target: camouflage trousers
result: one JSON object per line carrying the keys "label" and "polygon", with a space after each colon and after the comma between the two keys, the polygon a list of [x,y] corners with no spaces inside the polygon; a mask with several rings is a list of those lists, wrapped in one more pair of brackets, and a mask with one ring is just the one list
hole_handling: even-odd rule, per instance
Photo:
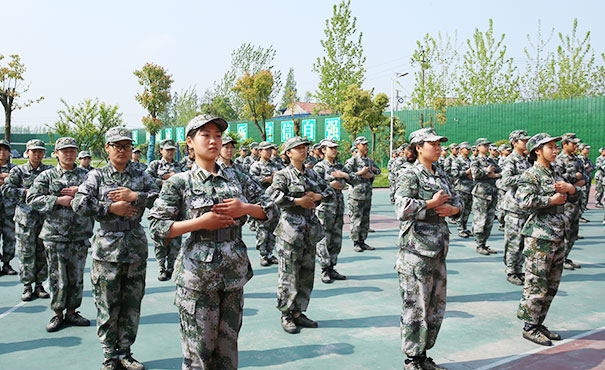
{"label": "camouflage trousers", "polygon": [[348,199],[350,223],[351,223],[350,238],[355,242],[364,242],[367,238],[370,221],[371,199],[361,200],[353,199],[349,197]]}
{"label": "camouflage trousers", "polygon": [[519,214],[507,211],[505,217],[505,228],[504,257],[503,257],[506,268],[505,270],[507,274],[518,274],[522,273],[524,258],[523,254],[524,244],[523,236],[521,234],[522,229],[528,217],[528,215]]}
{"label": "camouflage trousers", "polygon": [[319,264],[322,268],[326,268],[335,266],[342,246],[342,239],[344,208],[344,202],[339,202],[336,208],[322,209],[317,210],[316,214],[322,225],[324,230],[324,238],[316,245],[316,253]]}
{"label": "camouflage trousers", "polygon": [[389,177],[389,182],[390,198],[390,202],[393,203],[395,202],[395,195],[396,187],[396,183],[394,180]]}
{"label": "camouflage trousers", "polygon": [[490,236],[495,216],[497,198],[494,194],[494,198],[490,200],[474,196],[473,199],[472,209],[474,217],[473,220],[473,233],[477,246],[485,246],[486,242]]}
{"label": "camouflage trousers", "polygon": [[44,245],[47,257],[49,284],[50,291],[52,294],[51,305],[51,309],[56,312],[66,310],[74,310],[80,307],[82,299],[84,269],[87,255],[90,244],[88,240],[75,241],[71,242],[56,242],[44,240]]}
{"label": "camouflage trousers", "polygon": [[565,254],[564,241],[551,241],[538,239],[525,236],[524,241],[525,248],[524,255],[526,256],[525,265],[525,282],[522,296],[517,313],[517,317],[522,320],[531,324],[542,324],[545,319],[552,301],[556,295],[561,278]]}
{"label": "camouflage trousers", "polygon": [[458,192],[463,206],[462,212],[459,217],[457,221],[458,230],[467,230],[467,224],[471,210],[473,202],[473,198],[472,194],[464,192]]}
{"label": "camouflage trousers", "polygon": [[278,269],[277,308],[284,313],[299,312],[303,312],[307,309],[312,291],[314,282],[315,260],[315,245],[311,245],[306,237],[303,244],[291,244],[278,237],[276,241],[276,249],[278,257]]}
{"label": "camouflage trousers", "polygon": [[579,220],[581,216],[581,206],[579,202],[573,203],[566,202],[564,205],[564,213],[569,220],[568,227],[565,232],[565,258],[567,259],[577,239],[579,231]]}
{"label": "camouflage trousers", "polygon": [[47,278],[48,274],[46,254],[42,240],[38,238],[43,224],[31,226],[26,226],[16,222],[15,226],[16,236],[16,247],[20,264],[19,273],[20,281],[24,284],[43,283]]}
{"label": "camouflage trousers", "polygon": [[595,203],[598,204],[603,204],[604,183],[605,180],[598,179],[595,183]]}
{"label": "camouflage trousers", "polygon": [[402,250],[400,250],[398,263],[400,267],[398,272],[399,282],[399,288],[402,300],[402,311],[400,321],[400,328],[402,343],[402,352],[409,357],[418,356],[423,354],[434,346],[444,317],[446,307],[447,277],[445,258],[443,252],[433,258],[422,256]]}
{"label": "camouflage trousers", "polygon": [[130,354],[130,348],[136,338],[139,323],[141,302],[143,298],[145,289],[146,260],[132,263],[118,263],[93,260],[91,271],[92,290],[97,312],[97,334],[101,342],[105,358],[110,358],[125,354]]}
{"label": "camouflage trousers", "polygon": [[278,223],[279,216],[274,219],[276,220],[268,224],[257,222],[255,220],[256,230],[256,248],[259,252],[261,257],[272,257],[275,245],[275,237],[274,233]]}
{"label": "camouflage trousers", "polygon": [[179,313],[181,341],[183,354],[182,370],[238,369],[238,336],[242,324],[244,299],[243,288],[229,291],[222,289],[209,289],[202,291],[196,291],[177,285],[176,289],[175,304],[178,308]]}
{"label": "camouflage trousers", "polygon": [[583,193],[580,199],[580,216],[582,216],[586,209],[588,204],[590,187],[586,186],[582,188]]}
{"label": "camouflage trousers", "polygon": [[500,227],[504,227],[505,225],[505,218],[506,212],[503,208],[503,204],[505,197],[506,191],[505,191],[498,189],[498,196],[497,205],[496,218]]}
{"label": "camouflage trousers", "polygon": [[7,265],[15,256],[15,246],[16,240],[15,233],[14,212],[12,213],[2,213],[0,221],[0,235],[2,239],[2,248],[0,256],[0,261]]}
{"label": "camouflage trousers", "polygon": [[173,271],[175,261],[181,247],[182,237],[180,236],[172,239],[167,243],[162,244],[154,241],[154,250],[156,259],[161,269],[165,269],[169,271]]}

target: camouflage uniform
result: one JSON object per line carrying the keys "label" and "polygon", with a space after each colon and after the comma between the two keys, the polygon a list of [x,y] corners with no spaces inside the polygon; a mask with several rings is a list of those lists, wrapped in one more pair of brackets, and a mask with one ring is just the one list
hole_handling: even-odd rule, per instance
{"label": "camouflage uniform", "polygon": [[[183,357],[183,369],[236,369],[238,365],[237,339],[242,322],[244,298],[243,288],[253,274],[245,246],[241,238],[241,227],[246,221],[246,215],[234,220],[235,224],[230,227],[213,231],[207,230],[194,231],[185,241],[177,260],[174,278],[177,287],[174,305],[178,306]],[[247,175],[229,167],[217,166],[215,175],[194,165],[191,170],[171,177],[165,184],[149,215],[151,234],[156,241],[165,239],[175,221],[193,219],[211,211],[212,206],[228,198],[238,198],[246,202],[260,204],[268,218],[259,222],[270,222],[275,215],[276,206],[262,193],[260,186]],[[186,133],[214,120],[203,114],[193,119],[187,127]],[[218,119],[217,124],[228,125],[224,120]]]}
{"label": "camouflage uniform", "polygon": [[450,154],[443,162],[443,166],[442,168],[447,176],[451,179],[453,177],[451,171],[452,171],[452,167],[454,163],[457,159],[458,158],[455,154]]}
{"label": "camouflage uniform", "polygon": [[[24,285],[41,284],[47,277],[47,262],[42,240],[38,237],[44,220],[38,212],[25,203],[26,194],[36,178],[45,170],[53,167],[42,163],[35,170],[29,162],[25,164],[16,166],[11,170],[2,187],[2,195],[4,201],[16,202],[14,221],[15,221],[16,247],[20,263],[19,279]],[[44,143],[40,140],[31,140],[28,144],[28,149],[44,149]]]}
{"label": "camouflage uniform", "polygon": [[[74,310],[80,307],[82,299],[84,269],[87,255],[90,244],[89,240],[93,232],[93,218],[76,214],[71,207],[60,206],[55,203],[57,199],[62,196],[61,190],[73,186],[78,186],[86,179],[88,172],[80,167],[75,167],[71,170],[65,170],[58,163],[55,168],[49,169],[36,178],[27,195],[26,200],[29,206],[44,216],[44,222],[39,238],[43,240],[47,258],[49,279],[49,287],[52,294],[51,307],[55,312],[66,310]],[[60,141],[65,137],[57,140],[56,148],[60,148]]]}
{"label": "camouflage uniform", "polygon": [[245,167],[245,160],[249,155],[246,157],[244,157],[240,156],[236,157],[233,161],[234,164],[238,164],[239,165],[243,168]]}
{"label": "camouflage uniform", "polygon": [[[596,168],[595,164],[589,157],[585,157],[585,156],[581,154],[577,156],[581,161],[583,165],[583,172],[586,178],[588,179],[586,185],[582,187],[583,194],[580,200],[581,204],[581,212],[580,217],[584,213],[587,207],[592,179],[595,173],[595,168]],[[587,147],[590,148],[590,146]]]}
{"label": "camouflage uniform", "polygon": [[[494,158],[486,156],[478,155],[476,159],[471,162],[471,170],[475,184],[472,192],[473,198],[472,210],[474,215],[473,224],[473,232],[476,243],[478,249],[482,248],[487,250],[486,242],[490,235],[495,215],[497,200],[496,178],[488,178],[488,167],[493,166],[496,168],[495,173],[500,173],[501,170]],[[476,145],[480,145],[479,140],[478,138]]]}
{"label": "camouflage uniform", "polygon": [[[395,163],[399,157],[395,158],[391,157],[388,162],[387,165],[388,174],[389,186],[389,193],[391,204],[394,204],[394,195],[396,182],[395,181],[395,174],[393,170],[393,167]],[[394,151],[394,155],[398,152]]]}
{"label": "camouflage uniform", "polygon": [[[84,158],[92,158],[90,152],[88,151],[81,151],[78,155],[78,160],[80,160]],[[82,166],[82,164],[80,164],[76,167],[83,169],[87,172],[95,168],[91,165],[90,165],[87,167]]]}
{"label": "camouflage uniform", "polygon": [[253,163],[259,160],[260,158],[260,156],[255,156],[251,154],[244,159],[244,163],[243,165],[247,172],[248,171],[249,171]]}
{"label": "camouflage uniform", "polygon": [[[0,235],[2,239],[2,252],[0,255],[0,261],[7,267],[9,263],[15,256],[15,225],[14,221],[15,209],[18,200],[2,197],[0,193]],[[6,164],[0,167],[0,173],[4,173],[8,174],[16,165],[12,164],[9,159]]]}
{"label": "camouflage uniform", "polygon": [[195,162],[195,160],[190,158],[189,156],[185,156],[179,163],[180,169],[184,172],[190,170]]}
{"label": "camouflage uniform", "polygon": [[[151,207],[159,192],[158,184],[145,171],[129,162],[123,172],[119,172],[110,162],[104,167],[91,171],[72,201],[72,207],[75,212],[83,216],[93,216],[100,225],[92,240],[92,259],[91,276],[93,296],[97,310],[97,334],[101,342],[105,359],[131,355],[130,349],[136,338],[140,315],[140,307],[145,289],[146,263],[148,252],[147,239],[140,221],[145,209]],[[131,204],[139,210],[133,217],[122,217],[109,212],[112,201],[108,198],[108,193],[119,187],[126,187],[138,194],[137,200]],[[106,142],[130,140],[130,131],[122,128],[113,128],[106,133]]]}
{"label": "camouflage uniform", "polygon": [[[444,316],[446,305],[446,286],[447,282],[446,257],[449,246],[449,230],[444,218],[440,217],[434,209],[426,210],[426,200],[431,199],[436,192],[442,190],[451,197],[448,203],[462,210],[462,204],[449,183],[448,176],[437,166],[433,165],[434,175],[418,161],[402,173],[398,181],[396,195],[396,213],[401,223],[399,238],[400,248],[395,268],[398,273],[400,294],[402,299],[402,309],[400,325],[403,352],[410,358],[426,356],[426,351],[434,346]],[[413,144],[415,140],[444,140],[432,129],[422,129],[412,133],[410,138]]]}
{"label": "camouflage uniform", "polygon": [[[454,178],[455,190],[459,196],[463,207],[457,221],[457,227],[460,232],[468,231],[467,224],[473,202],[473,197],[472,192],[475,185],[474,180],[467,175],[466,172],[471,166],[471,158],[465,158],[462,154],[452,163],[451,173],[453,180]],[[470,235],[469,231],[466,235]]]}
{"label": "camouflage uniform", "polygon": [[[603,191],[604,187],[603,185],[605,176],[604,177],[605,169],[605,156],[600,155],[595,162],[595,166],[596,172],[594,177],[595,179],[595,206],[602,206],[603,195]],[[600,151],[601,152],[605,151],[605,148],[601,148]]]}

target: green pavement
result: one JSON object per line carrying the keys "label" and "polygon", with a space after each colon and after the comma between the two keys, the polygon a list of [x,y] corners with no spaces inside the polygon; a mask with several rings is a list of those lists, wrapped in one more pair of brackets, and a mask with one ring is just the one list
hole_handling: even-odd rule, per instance
{"label": "green pavement", "polygon": [[[319,329],[303,329],[299,335],[289,335],[282,331],[276,304],[277,267],[260,267],[253,235],[246,226],[244,234],[255,275],[245,289],[244,320],[239,342],[240,368],[295,369],[400,369],[404,358],[400,350],[399,317],[401,304],[396,273],[393,268],[398,250],[396,245],[398,232],[393,206],[388,202],[388,190],[376,190],[373,199],[373,226],[376,230],[367,241],[378,250],[355,253],[346,233],[337,270],[349,277],[346,281],[324,284],[320,281],[318,267],[308,316],[319,322]],[[514,317],[522,288],[506,282],[502,259],[503,235],[495,228],[488,244],[501,253],[490,256],[482,256],[476,253],[471,239],[460,239],[452,226],[451,243],[447,260],[448,274],[448,299],[446,316],[436,346],[428,354],[438,362],[451,369],[480,368],[540,348],[521,338],[521,322]],[[23,288],[15,276],[1,276],[0,281],[0,369],[99,369],[102,361],[102,354],[95,327],[79,328],[71,327],[49,334],[43,329],[51,316],[48,299],[23,303],[19,300]],[[605,270],[605,227],[602,223],[604,211],[589,209],[585,215],[591,222],[580,226],[580,233],[585,238],[577,242],[570,257],[583,265],[582,269],[564,272],[559,292],[553,304],[545,325],[567,338],[605,326],[604,292]],[[174,286],[172,282],[159,282],[156,278],[158,270],[150,243],[147,277],[147,285],[138,337],[133,349],[134,357],[145,363],[147,369],[180,369],[181,363],[178,319],[174,303]],[[92,297],[88,267],[85,272],[85,290],[81,313],[95,323],[96,311]],[[11,263],[17,267],[17,259]]]}

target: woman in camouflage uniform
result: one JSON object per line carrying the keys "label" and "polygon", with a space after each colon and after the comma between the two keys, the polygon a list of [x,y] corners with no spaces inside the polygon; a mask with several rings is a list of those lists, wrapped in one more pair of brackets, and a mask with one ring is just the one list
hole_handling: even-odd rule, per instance
{"label": "woman in camouflage uniform", "polygon": [[241,235],[241,229],[248,215],[260,221],[272,218],[276,208],[262,192],[260,186],[244,173],[217,165],[216,161],[222,146],[222,133],[227,127],[226,120],[208,115],[198,115],[191,120],[186,129],[187,143],[195,150],[196,162],[190,171],[177,174],[166,181],[149,215],[152,237],[159,242],[191,232],[180,251],[175,266],[176,295],[174,304],[178,307],[183,355],[183,369],[236,369],[238,365],[237,339],[242,322],[244,298],[243,288],[253,273]]}
{"label": "woman in camouflage uniform", "polygon": [[441,369],[431,358],[426,356],[426,351],[434,346],[445,313],[446,299],[446,284],[447,276],[445,260],[449,245],[449,230],[444,218],[459,214],[462,206],[459,199],[449,183],[448,177],[437,163],[441,151],[440,144],[448,139],[438,135],[433,128],[425,128],[413,132],[410,136],[410,147],[417,161],[399,176],[395,197],[397,216],[401,222],[400,239],[400,250],[395,268],[398,273],[402,302],[401,325],[402,351],[409,357],[405,361],[404,369]]}
{"label": "woman in camouflage uniform", "polygon": [[535,343],[548,346],[552,345],[551,340],[561,339],[560,335],[550,332],[543,324],[560,282],[565,256],[565,229],[568,222],[563,205],[569,201],[576,201],[580,193],[579,188],[565,181],[551,166],[556,157],[556,142],[561,140],[561,137],[551,137],[543,132],[532,136],[526,146],[529,153],[529,160],[533,165],[521,175],[516,193],[517,202],[521,208],[531,212],[522,230],[525,260],[525,277],[523,293],[517,313],[517,317],[525,322],[522,333],[523,337]]}

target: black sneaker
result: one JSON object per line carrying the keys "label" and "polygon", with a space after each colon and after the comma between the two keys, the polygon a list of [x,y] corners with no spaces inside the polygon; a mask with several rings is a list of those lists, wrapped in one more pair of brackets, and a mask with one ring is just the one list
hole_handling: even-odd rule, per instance
{"label": "black sneaker", "polygon": [[77,311],[67,316],[66,314],[65,321],[65,322],[71,325],[76,326],[80,326],[84,327],[86,326],[90,326],[90,321],[82,316],[80,315],[78,311]]}
{"label": "black sneaker", "polygon": [[353,248],[354,251],[357,252],[363,252],[364,250],[361,245],[357,244],[355,244]]}
{"label": "black sneaker", "polygon": [[570,264],[575,269],[580,269],[581,267],[581,265],[573,262],[572,260],[568,259],[564,262],[566,262]]}
{"label": "black sneaker", "polygon": [[595,208],[603,209],[604,207],[603,208],[603,204],[599,203],[596,203],[595,206]]}
{"label": "black sneaker", "polygon": [[543,345],[546,346],[552,346],[552,344],[551,340],[546,337],[542,332],[539,327],[538,327],[527,330],[523,329],[523,333],[522,334],[523,338],[524,338],[537,344]]}
{"label": "black sneaker", "polygon": [[131,354],[119,359],[119,361],[122,367],[127,370],[143,370],[145,369],[144,365],[133,358]]}
{"label": "black sneaker", "polygon": [[323,268],[321,274],[321,281],[324,283],[328,284],[333,283],[333,280],[331,276],[328,268]]}
{"label": "black sneaker", "polygon": [[590,222],[589,220],[583,217],[582,216],[579,220],[579,222],[586,223]]}
{"label": "black sneaker", "polygon": [[305,314],[301,313],[298,317],[293,317],[293,322],[298,326],[300,326],[310,328],[316,328],[318,327],[318,323],[308,318]]}
{"label": "black sneaker", "polygon": [[56,315],[51,318],[50,322],[46,325],[46,331],[49,332],[55,332],[61,329],[63,326],[64,321],[62,316],[61,316]]}
{"label": "black sneaker", "polygon": [[166,269],[166,274],[169,280],[171,279],[174,271],[173,269],[168,269],[167,271]]}
{"label": "black sneaker", "polygon": [[364,242],[361,246],[362,249],[365,250],[374,250],[377,248],[370,246]]}
{"label": "black sneaker", "polygon": [[5,275],[17,275],[17,272],[11,267],[9,263],[5,263],[3,266],[2,270],[2,274]]}
{"label": "black sneaker", "polygon": [[120,368],[119,360],[116,358],[111,358],[109,359],[105,359],[102,365],[102,366],[101,370],[119,370]]}
{"label": "black sneaker", "polygon": [[421,361],[422,368],[426,370],[446,370],[446,368],[444,367],[442,367],[436,364],[433,359],[429,357],[425,357],[423,361]]}
{"label": "black sneaker", "polygon": [[333,268],[331,268],[329,272],[330,273],[330,277],[334,280],[346,280],[346,276],[339,273]]}
{"label": "black sneaker", "polygon": [[278,263],[278,259],[274,256],[272,256],[268,258],[269,262],[272,264],[277,265]]}
{"label": "black sneaker", "polygon": [[524,285],[524,281],[520,279],[520,277],[516,274],[508,274],[507,279],[507,281],[515,285],[522,286]]}
{"label": "black sneaker", "polygon": [[375,230],[371,228],[370,229],[369,227],[368,232],[373,233],[375,232]]}
{"label": "black sneaker", "polygon": [[548,328],[543,325],[540,325],[538,328],[548,339],[553,340],[561,340],[561,338],[560,334],[550,332]]}
{"label": "black sneaker", "polygon": [[467,229],[463,231],[470,237],[472,237],[474,234],[469,230]]}
{"label": "black sneaker", "polygon": [[463,230],[461,230],[458,232],[458,236],[462,238],[469,238],[469,235]]}
{"label": "black sneaker", "polygon": [[47,292],[45,290],[42,284],[38,283],[35,286],[35,288],[33,294],[39,298],[46,299],[50,298],[50,294]]}
{"label": "black sneaker", "polygon": [[485,246],[487,247],[483,247],[490,253],[488,254],[497,254],[498,252],[490,247],[489,246]]}
{"label": "black sneaker", "polygon": [[404,370],[425,370],[425,369],[422,365],[422,361],[418,359],[406,359],[404,363]]}
{"label": "black sneaker", "polygon": [[585,238],[581,235],[579,235],[578,234],[577,239],[581,239],[580,240]]}
{"label": "black sneaker", "polygon": [[295,334],[300,332],[300,330],[296,325],[293,320],[291,314],[285,314],[281,316],[281,325],[284,331],[291,334]]}
{"label": "black sneaker", "polygon": [[32,301],[35,297],[33,293],[33,290],[30,284],[28,284],[24,286],[24,290],[21,297],[22,301]]}
{"label": "black sneaker", "polygon": [[271,263],[269,259],[265,257],[260,257],[260,265],[266,267],[271,265]]}

